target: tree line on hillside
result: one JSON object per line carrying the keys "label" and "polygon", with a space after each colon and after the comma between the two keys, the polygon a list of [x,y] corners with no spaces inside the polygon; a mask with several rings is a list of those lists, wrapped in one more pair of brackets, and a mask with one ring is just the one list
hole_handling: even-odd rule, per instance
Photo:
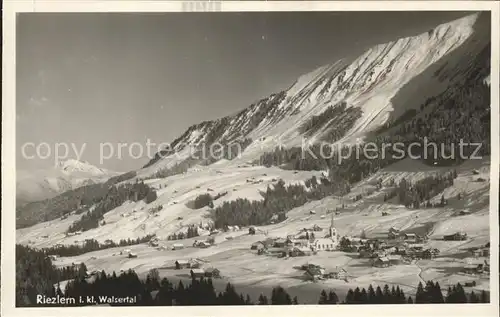
{"label": "tree line on hillside", "polygon": [[199,209],[203,208],[207,206],[211,208],[215,207],[214,206],[213,201],[216,200],[212,196],[211,194],[207,193],[199,195],[194,199],[188,203],[187,202],[187,207],[191,208],[192,209]]}
{"label": "tree line on hillside", "polygon": [[[490,138],[491,110],[490,87],[482,81],[490,72],[491,45],[489,43],[472,62],[472,66],[467,73],[464,82],[460,85],[452,86],[442,94],[431,98],[420,107],[420,112],[425,114],[399,127],[396,133],[400,135],[407,135],[411,133],[421,137],[426,136],[429,140],[439,144],[449,145],[445,154],[449,154],[454,146],[455,153],[459,152],[457,146],[461,141],[466,144],[479,143],[483,144],[478,154],[483,155],[489,155],[491,148]],[[476,146],[466,147],[465,155],[471,155]],[[440,157],[444,160],[446,155],[440,153]],[[435,107],[429,111],[424,111],[431,106]]]}
{"label": "tree line on hillside", "polygon": [[313,137],[317,132],[322,132],[321,140],[329,142],[335,142],[342,138],[348,130],[352,128],[354,124],[362,115],[362,111],[360,108],[354,107],[347,108],[347,103],[343,101],[335,105],[327,107],[321,114],[313,116],[301,125],[300,132],[307,137]]}
{"label": "tree line on hillside", "polygon": [[186,239],[199,236],[198,230],[198,226],[196,225],[189,225],[186,232],[185,233],[183,232],[174,233],[170,235],[167,236],[167,240],[179,240]]}
{"label": "tree line on hillside", "polygon": [[186,205],[188,207],[192,209],[200,209],[208,206],[210,208],[214,208],[214,201],[226,195],[227,195],[227,191],[216,194],[215,197],[208,193],[198,195],[194,200],[189,201]]}
{"label": "tree line on hillside", "polygon": [[60,217],[63,217],[74,211],[77,213],[83,213],[91,206],[98,203],[105,198],[108,192],[109,188],[119,183],[130,179],[136,176],[136,172],[132,171],[127,173],[112,177],[103,183],[92,184],[83,186],[75,189],[69,190],[55,197],[37,202],[33,202],[16,209],[16,227],[21,228],[30,226],[40,222],[54,220]]}
{"label": "tree line on hillside", "polygon": [[103,218],[104,214],[120,206],[128,200],[137,202],[138,201],[143,200],[148,204],[156,200],[157,196],[156,191],[142,182],[131,183],[127,183],[117,186],[111,186],[108,191],[105,197],[90,210],[85,214],[80,219],[76,221],[69,227],[68,232],[85,231],[99,227],[100,222]]}
{"label": "tree line on hillside", "polygon": [[272,187],[268,186],[267,190],[261,193],[263,200],[251,200],[239,198],[233,201],[226,201],[216,208],[212,210],[210,216],[213,221],[216,228],[221,228],[234,225],[243,226],[268,224],[272,220],[276,222],[280,222],[286,219],[286,212],[296,207],[304,205],[307,202],[313,200],[319,200],[334,194],[344,194],[349,192],[350,188],[347,184],[339,182],[334,184],[325,179],[321,179],[320,184],[315,177],[307,184],[311,184],[311,188],[307,188],[300,184],[295,184],[285,185],[284,181],[280,179]]}
{"label": "tree line on hillside", "polygon": [[164,168],[159,170],[147,179],[164,178],[185,173],[189,170],[188,169],[194,165],[195,164],[188,160],[185,160],[169,168]]}
{"label": "tree line on hillside", "polygon": [[397,196],[399,203],[404,205],[408,208],[415,208],[417,209],[423,207],[444,207],[446,204],[446,200],[443,194],[439,204],[431,204],[430,199],[442,192],[447,188],[452,186],[457,175],[456,169],[442,174],[428,176],[417,181],[413,184],[404,178],[399,182],[398,186],[384,196],[384,201],[387,201]]}
{"label": "tree line on hillside", "polygon": [[[463,161],[457,148],[461,142],[465,144],[483,144],[476,155],[490,155],[490,140],[490,88],[482,82],[481,76],[488,73],[488,48],[486,48],[474,62],[476,71],[470,73],[463,83],[459,86],[453,86],[437,97],[431,97],[421,105],[421,109],[426,111],[411,111],[406,113],[403,118],[394,121],[383,129],[368,137],[365,144],[371,142],[370,152],[358,151],[354,148],[345,146],[340,148],[314,144],[304,149],[300,147],[288,148],[277,147],[274,151],[262,154],[260,158],[256,163],[266,166],[278,166],[284,169],[307,170],[328,170],[331,182],[344,181],[352,185],[357,182],[396,162],[409,157],[420,157],[425,164],[447,166],[458,164]],[[468,157],[473,154],[475,146],[465,147],[464,155]],[[320,128],[322,120],[316,119],[318,126],[308,128],[315,130]],[[431,143],[438,145],[437,152]],[[455,152],[453,157],[449,154]],[[454,144],[453,150],[450,144]]]}
{"label": "tree line on hillside", "polygon": [[61,245],[42,249],[46,254],[51,255],[63,256],[64,257],[75,256],[95,251],[118,247],[130,246],[149,242],[153,238],[155,237],[155,234],[151,234],[143,237],[139,237],[135,239],[121,239],[118,243],[108,239],[103,244],[94,239],[86,239],[83,245]]}
{"label": "tree line on hillside", "polygon": [[[375,290],[371,284],[367,289],[358,287],[353,290],[349,289],[343,303],[348,304],[428,304],[451,303],[490,303],[489,295],[484,290],[477,294],[472,290],[468,295],[460,283],[449,287],[445,297],[438,282],[427,281],[425,287],[420,281],[417,287],[417,291],[414,299],[410,296],[406,297],[403,290],[398,286],[390,288],[386,283],[382,289],[379,285]],[[326,292],[322,291],[319,304],[330,302],[328,297],[326,296]]]}
{"label": "tree line on hillside", "polygon": [[56,268],[44,250],[38,250],[20,245],[16,245],[16,306],[28,306],[35,305],[37,295],[50,294],[54,289],[53,285],[61,281],[84,277],[86,273],[86,268],[84,264],[77,267],[68,266],[61,268]]}

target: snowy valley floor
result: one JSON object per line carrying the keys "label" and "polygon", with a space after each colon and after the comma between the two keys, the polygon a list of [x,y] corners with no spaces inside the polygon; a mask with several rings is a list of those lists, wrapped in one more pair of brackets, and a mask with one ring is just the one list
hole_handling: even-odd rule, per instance
{"label": "snowy valley floor", "polygon": [[[150,269],[158,268],[161,276],[173,280],[189,280],[189,269],[175,270],[171,268],[176,260],[200,259],[220,270],[222,278],[214,280],[215,287],[221,291],[227,282],[234,284],[238,292],[249,294],[254,301],[262,293],[269,295],[273,286],[282,285],[292,296],[297,296],[300,303],[317,303],[321,289],[334,289],[341,297],[350,288],[380,285],[399,285],[407,295],[414,295],[419,282],[430,280],[438,281],[443,290],[452,284],[476,281],[475,290],[489,290],[489,275],[467,275],[461,272],[469,247],[480,246],[489,242],[489,159],[466,162],[457,168],[458,176],[453,186],[443,192],[449,203],[445,208],[407,209],[399,204],[383,201],[385,188],[363,197],[360,201],[352,202],[351,196],[373,190],[372,182],[380,178],[384,181],[394,179],[397,183],[400,179],[415,180],[447,168],[433,168],[414,161],[405,160],[384,169],[354,187],[349,195],[342,200],[347,207],[335,216],[335,225],[340,235],[359,236],[364,230],[368,238],[386,236],[389,228],[395,226],[403,230],[424,227],[431,228],[427,247],[438,248],[441,252],[436,258],[382,268],[371,267],[368,259],[359,258],[358,254],[339,252],[320,252],[316,255],[288,258],[278,258],[266,255],[258,255],[250,247],[252,243],[270,237],[284,237],[317,224],[326,232],[331,219],[325,212],[342,206],[338,198],[330,198],[311,202],[288,212],[286,221],[277,224],[258,227],[257,235],[248,235],[248,228],[216,235],[214,246],[204,249],[191,247],[194,241],[206,238],[204,236],[180,241],[187,248],[180,250],[159,250],[146,244],[102,250],[73,257],[60,258],[53,263],[58,266],[70,265],[74,262],[84,262],[89,270],[104,270],[108,272],[132,269],[144,277]],[[70,244],[92,238],[102,242],[108,239],[114,240],[141,237],[155,232],[160,239],[160,245],[171,247],[175,242],[166,240],[167,235],[185,226],[207,221],[207,209],[192,210],[184,204],[209,189],[215,193],[227,191],[227,195],[216,201],[216,205],[240,197],[260,199],[259,191],[281,178],[287,183],[300,182],[321,172],[297,172],[271,168],[217,164],[211,167],[168,178],[147,181],[158,189],[158,199],[149,205],[143,203],[127,203],[105,214],[106,225],[83,233],[79,236],[65,237],[64,232],[80,216],[73,215],[63,220],[56,220],[17,230],[17,243],[38,247],[46,247],[58,244]],[[327,270],[342,267],[348,272],[348,281],[330,279],[314,283],[303,279],[303,271],[293,268],[309,262],[324,266]],[[462,230],[468,234],[467,241],[442,241],[443,235],[457,232]],[[151,216],[148,211],[159,204],[164,205],[158,217]],[[131,259],[119,253],[127,248],[139,256]],[[461,210],[467,210],[469,214],[462,216],[454,215]],[[436,203],[442,196],[438,195],[431,200]],[[463,195],[462,200],[455,199],[458,193]],[[389,212],[389,216],[381,216],[382,211]],[[482,177],[486,182],[476,181]],[[310,210],[317,212],[311,216]]]}

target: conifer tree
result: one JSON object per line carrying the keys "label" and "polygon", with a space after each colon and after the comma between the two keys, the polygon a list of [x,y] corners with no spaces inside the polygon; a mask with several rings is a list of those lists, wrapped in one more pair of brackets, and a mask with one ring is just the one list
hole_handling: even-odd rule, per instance
{"label": "conifer tree", "polygon": [[486,291],[482,289],[480,302],[483,303],[489,303],[490,301],[489,297]]}
{"label": "conifer tree", "polygon": [[353,302],[355,304],[359,304],[361,301],[361,292],[359,288],[360,287],[356,287],[355,291],[354,289]]}
{"label": "conifer tree", "polygon": [[319,299],[318,304],[327,304],[328,302],[327,295],[325,290],[322,290],[320,294],[320,298]]}
{"label": "conifer tree", "polygon": [[439,282],[435,282],[432,294],[432,303],[444,303],[444,300],[440,285],[439,286]]}
{"label": "conifer tree", "polygon": [[360,295],[360,304],[367,304],[368,302],[368,296],[367,292],[365,288],[362,288]]}
{"label": "conifer tree", "polygon": [[268,300],[266,296],[262,294],[261,293],[258,300],[258,304],[261,305],[268,305]]}
{"label": "conifer tree", "polygon": [[346,297],[344,301],[347,304],[353,304],[354,302],[354,293],[352,289],[349,289],[347,293]]}
{"label": "conifer tree", "polygon": [[417,291],[415,297],[415,302],[416,304],[420,304],[425,303],[425,294],[423,286],[421,282],[420,281],[417,287]]}
{"label": "conifer tree", "polygon": [[329,292],[328,299],[328,303],[331,304],[338,304],[339,300],[339,299],[336,293],[332,290]]}
{"label": "conifer tree", "polygon": [[376,297],[375,290],[374,290],[372,285],[370,284],[368,288],[368,302],[369,304],[373,304],[376,303]]}
{"label": "conifer tree", "polygon": [[479,298],[474,292],[475,291],[472,291],[469,298],[469,303],[479,303],[480,299]]}

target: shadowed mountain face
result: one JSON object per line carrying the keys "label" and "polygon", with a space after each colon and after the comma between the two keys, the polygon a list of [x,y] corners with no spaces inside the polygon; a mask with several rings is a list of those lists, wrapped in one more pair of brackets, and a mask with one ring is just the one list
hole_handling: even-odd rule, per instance
{"label": "shadowed mountain face", "polygon": [[[235,142],[239,139],[248,139],[252,141],[243,152],[243,159],[251,161],[259,157],[262,152],[271,151],[279,144],[287,147],[300,146],[303,136],[311,141],[341,142],[352,144],[378,130],[386,124],[396,120],[410,111],[420,110],[419,106],[429,98],[440,95],[452,86],[458,85],[478,67],[474,62],[484,50],[488,51],[490,17],[486,14],[475,14],[439,26],[423,34],[375,46],[357,57],[348,57],[330,65],[326,65],[300,77],[289,89],[276,93],[253,104],[235,115],[212,121],[208,121],[192,126],[171,143],[171,147],[181,154],[188,148],[198,148],[218,142],[224,144]],[[173,152],[164,151],[151,160],[139,174],[148,175],[159,169],[172,166],[180,161],[178,157],[170,156]]]}

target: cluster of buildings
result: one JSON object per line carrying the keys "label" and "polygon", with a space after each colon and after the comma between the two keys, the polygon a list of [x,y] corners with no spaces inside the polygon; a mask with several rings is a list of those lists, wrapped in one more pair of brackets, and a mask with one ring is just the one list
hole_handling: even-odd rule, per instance
{"label": "cluster of buildings", "polygon": [[315,281],[327,279],[339,279],[347,281],[348,275],[346,270],[338,267],[332,270],[327,272],[324,268],[318,265],[312,264],[305,264],[300,268],[305,271],[304,276],[305,280]]}
{"label": "cluster of buildings", "polygon": [[448,241],[462,241],[467,240],[467,234],[465,233],[460,232],[456,232],[456,233],[448,235],[444,235],[443,238],[443,240]]}
{"label": "cluster of buildings", "polygon": [[467,274],[478,274],[490,272],[490,264],[488,260],[486,259],[480,259],[474,258],[472,259],[467,259],[465,260],[465,264],[463,268],[463,272]]}
{"label": "cluster of buildings", "polygon": [[257,254],[262,254],[275,255],[281,257],[286,257],[307,256],[315,253],[319,251],[334,251],[338,249],[339,240],[339,236],[333,224],[333,214],[332,216],[332,222],[328,232],[324,237],[316,238],[316,235],[321,235],[322,228],[316,225],[309,229],[305,228],[295,235],[290,235],[285,238],[268,238],[264,240],[255,242],[251,246],[251,250],[257,250]]}
{"label": "cluster of buildings", "polygon": [[388,232],[388,239],[391,240],[404,240],[405,242],[412,243],[419,243],[424,242],[428,240],[428,237],[426,236],[419,235],[415,233],[402,233],[400,229],[393,227],[391,227]]}
{"label": "cluster of buildings", "polygon": [[340,247],[341,251],[352,252],[358,252],[361,258],[369,258],[372,265],[378,267],[387,267],[393,265],[408,263],[415,259],[430,259],[439,254],[439,249],[425,248],[425,243],[428,239],[427,236],[422,236],[415,233],[406,233],[392,226],[387,233],[387,239],[371,239],[353,238],[345,237]]}
{"label": "cluster of buildings", "polygon": [[489,261],[490,255],[490,242],[482,246],[469,249],[469,251],[472,257],[466,258],[464,262],[463,272],[467,274],[479,274],[486,273],[490,272],[490,265]]}
{"label": "cluster of buildings", "polygon": [[217,268],[211,267],[204,267],[205,261],[198,259],[191,259],[187,260],[175,260],[175,269],[190,269],[190,275],[194,278],[199,278],[203,277],[218,278],[220,277],[220,272]]}

